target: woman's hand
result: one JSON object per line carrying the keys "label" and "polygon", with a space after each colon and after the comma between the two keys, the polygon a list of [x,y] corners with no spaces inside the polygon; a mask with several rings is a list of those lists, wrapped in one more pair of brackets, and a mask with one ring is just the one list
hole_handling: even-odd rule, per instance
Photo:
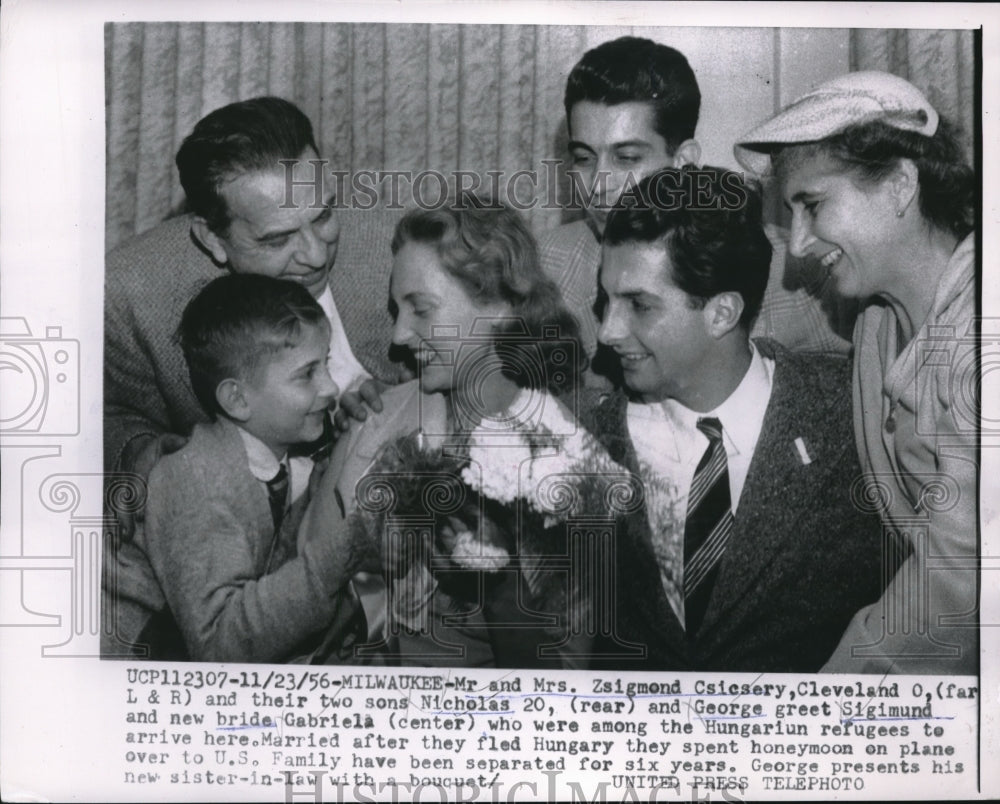
{"label": "woman's hand", "polygon": [[471,530],[468,526],[458,518],[450,515],[437,529],[437,541],[436,546],[438,553],[450,556],[453,552],[457,543],[459,534]]}
{"label": "woman's hand", "polygon": [[496,572],[510,562],[510,550],[507,537],[503,529],[488,516],[479,516],[478,510],[472,511],[467,507],[462,513],[465,517],[448,516],[437,527],[435,548],[439,554],[447,556],[456,566],[466,569],[479,569],[489,572]]}

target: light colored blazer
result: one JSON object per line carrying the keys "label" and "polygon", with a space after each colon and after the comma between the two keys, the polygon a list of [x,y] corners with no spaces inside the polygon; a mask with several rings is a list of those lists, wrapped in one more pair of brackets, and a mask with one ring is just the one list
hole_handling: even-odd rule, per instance
{"label": "light colored blazer", "polygon": [[[979,664],[977,575],[978,571],[978,435],[976,398],[979,384],[975,353],[980,341],[975,329],[976,269],[975,234],[970,234],[954,251],[947,270],[938,285],[931,311],[915,336],[901,351],[897,346],[897,320],[891,306],[875,301],[860,316],[855,333],[854,390],[854,422],[863,469],[877,478],[885,508],[881,513],[887,527],[915,548],[880,601],[859,611],[824,671],[846,673],[975,674]],[[862,651],[852,650],[857,645],[874,646]]]}
{"label": "light colored blazer", "polygon": [[298,498],[276,535],[265,488],[250,472],[243,442],[234,424],[223,418],[213,424],[197,424],[186,447],[163,458],[151,471],[145,519],[133,542],[106,556],[108,571],[115,574],[106,585],[105,603],[119,610],[119,636],[135,639],[150,616],[167,605],[179,627],[191,659],[199,661],[283,662],[308,651],[310,638],[342,627],[355,609],[347,587],[350,577],[334,534],[328,530],[300,543],[296,552],[296,531],[308,501],[308,493]]}

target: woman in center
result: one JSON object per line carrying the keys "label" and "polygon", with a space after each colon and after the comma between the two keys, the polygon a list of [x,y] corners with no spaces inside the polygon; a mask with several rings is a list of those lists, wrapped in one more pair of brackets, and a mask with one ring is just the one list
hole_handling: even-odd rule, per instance
{"label": "woman in center", "polygon": [[[391,246],[394,257],[390,286],[394,346],[403,351],[418,379],[385,390],[382,409],[340,439],[317,494],[316,509],[347,517],[357,542],[378,546],[386,588],[366,600],[363,577],[355,582],[369,621],[369,632],[391,662],[419,665],[524,667],[559,666],[563,661],[538,646],[558,642],[558,616],[551,605],[554,573],[547,573],[518,553],[525,521],[511,515],[510,498],[490,487],[498,478],[470,457],[478,443],[480,454],[505,463],[518,483],[525,476],[524,452],[515,447],[539,420],[575,423],[556,396],[574,392],[585,361],[575,319],[564,306],[556,286],[540,271],[534,239],[517,212],[467,197],[439,209],[409,211],[399,223]],[[385,614],[385,626],[373,623]]]}

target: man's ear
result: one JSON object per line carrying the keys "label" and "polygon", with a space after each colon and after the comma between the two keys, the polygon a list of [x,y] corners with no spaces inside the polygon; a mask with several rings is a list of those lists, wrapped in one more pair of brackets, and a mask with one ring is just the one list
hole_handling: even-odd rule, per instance
{"label": "man's ear", "polygon": [[906,211],[917,197],[919,182],[919,170],[911,159],[901,158],[892,174],[888,177],[889,187],[896,205],[896,212],[898,217],[902,217]]}
{"label": "man's ear", "polygon": [[719,339],[726,335],[738,326],[744,309],[744,302],[741,295],[733,290],[720,293],[708,300],[704,308],[704,318],[707,330],[713,338]]}
{"label": "man's ear", "polygon": [[223,266],[228,262],[228,256],[219,236],[209,228],[205,219],[199,216],[194,216],[191,223],[191,232],[196,240],[210,255],[218,265]]}
{"label": "man's ear", "polygon": [[244,392],[243,384],[237,379],[229,378],[220,382],[215,393],[217,402],[228,417],[239,422],[246,422],[251,414],[251,408]]}
{"label": "man's ear", "polygon": [[688,164],[696,166],[700,166],[701,162],[701,148],[698,142],[693,139],[688,139],[683,142],[675,149],[671,166],[678,169]]}

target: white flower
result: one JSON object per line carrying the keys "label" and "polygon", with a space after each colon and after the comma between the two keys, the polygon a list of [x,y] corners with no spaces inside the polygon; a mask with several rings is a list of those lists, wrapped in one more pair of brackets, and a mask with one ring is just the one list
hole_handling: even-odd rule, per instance
{"label": "white flower", "polygon": [[562,451],[557,452],[550,450],[545,454],[538,455],[532,460],[527,477],[526,497],[533,510],[547,515],[547,527],[551,526],[548,520],[553,519],[560,521],[577,512],[578,502],[575,488],[575,478],[572,478],[572,467],[566,461]]}
{"label": "white flower", "polygon": [[484,443],[474,432],[469,452],[470,463],[462,470],[462,479],[473,489],[480,492],[487,497],[502,503],[511,503],[519,496],[521,471],[522,464],[531,460],[532,454],[528,442],[521,436],[517,444],[501,443]]}
{"label": "white flower", "polygon": [[[469,464],[462,471],[462,479],[474,490],[495,501],[506,505],[523,498],[534,511],[545,515],[545,527],[580,513],[581,501],[579,490],[584,477],[626,475],[627,471],[613,461],[595,437],[577,424],[561,402],[546,392],[522,389],[507,409],[488,425],[481,423],[470,435]],[[499,442],[495,438],[499,428],[518,437],[513,441],[508,437]],[[534,414],[535,421],[520,420],[515,412]],[[540,402],[532,397],[542,394]]]}
{"label": "white flower", "polygon": [[451,556],[452,560],[461,566],[472,569],[480,569],[490,572],[497,572],[509,563],[510,557],[506,550],[501,547],[488,543],[480,542],[478,538],[467,529],[456,534],[456,541]]}

